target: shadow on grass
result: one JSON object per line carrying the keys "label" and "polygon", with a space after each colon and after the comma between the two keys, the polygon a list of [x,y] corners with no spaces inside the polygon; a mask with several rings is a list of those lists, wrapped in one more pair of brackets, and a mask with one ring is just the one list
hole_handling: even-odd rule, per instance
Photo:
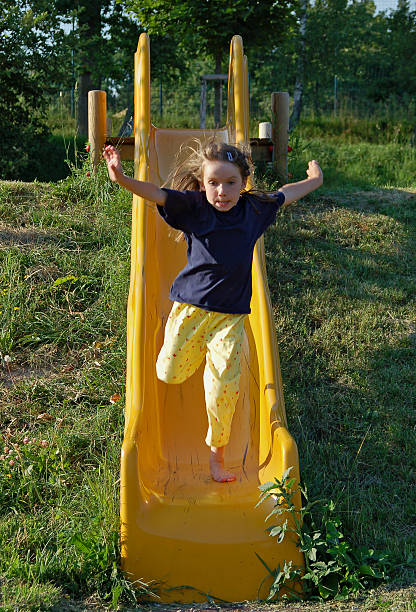
{"label": "shadow on grass", "polygon": [[[370,192],[319,194],[281,215],[275,228],[269,231],[265,241],[270,289],[274,308],[290,430],[298,443],[302,476],[313,498],[326,497],[338,502],[344,525],[356,543],[388,551],[402,561],[416,548],[416,463],[414,449],[416,443],[415,390],[416,326],[415,322],[416,218],[416,194],[399,190]],[[401,580],[414,580],[415,571],[402,568]]]}

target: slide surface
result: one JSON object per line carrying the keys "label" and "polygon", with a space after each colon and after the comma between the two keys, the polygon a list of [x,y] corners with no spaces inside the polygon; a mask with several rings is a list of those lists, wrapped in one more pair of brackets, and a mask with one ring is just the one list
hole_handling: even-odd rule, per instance
{"label": "slide surface", "polygon": [[[191,602],[205,600],[207,595],[229,601],[253,600],[267,595],[267,573],[257,554],[273,569],[286,560],[303,566],[303,558],[294,541],[288,540],[279,545],[266,531],[265,519],[272,507],[272,500],[256,508],[260,484],[281,476],[288,467],[293,466],[292,476],[299,476],[296,444],[287,430],[278,354],[267,286],[262,239],[257,244],[253,262],[253,286],[252,313],[246,320],[240,392],[225,464],[237,474],[237,482],[227,484],[212,482],[209,472],[209,450],[204,441],[207,425],[202,376],[203,366],[185,384],[167,385],[156,378],[155,362],[163,340],[164,326],[171,307],[168,295],[172,281],[185,263],[185,244],[176,242],[153,206],[134,196],[132,216],[131,280],[128,307],[128,331],[125,427],[121,464],[121,527],[123,568],[131,578],[160,584],[161,601]],[[148,36],[142,33],[135,58],[135,153],[135,177],[162,185],[167,178],[181,145],[195,138],[211,138],[214,132],[207,130],[156,129],[150,122],[150,73]],[[225,128],[215,131],[216,138],[230,142],[248,143],[248,108],[247,65],[240,37],[236,36],[231,42],[227,123]]]}

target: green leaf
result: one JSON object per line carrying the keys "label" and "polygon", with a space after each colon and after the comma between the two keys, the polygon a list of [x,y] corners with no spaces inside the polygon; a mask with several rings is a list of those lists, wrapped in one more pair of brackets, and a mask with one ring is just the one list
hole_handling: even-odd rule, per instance
{"label": "green leaf", "polygon": [[318,588],[320,596],[324,599],[328,599],[330,597],[334,595],[334,591],[320,584]]}
{"label": "green leaf", "polygon": [[259,556],[257,552],[255,552],[255,554],[262,564],[267,570],[271,576],[274,576],[275,574],[275,572],[271,569],[269,567],[263,559]]}
{"label": "green leaf", "polygon": [[292,489],[297,480],[296,478],[291,478],[286,484],[286,488],[288,489]]}
{"label": "green leaf", "polygon": [[288,477],[290,473],[293,468],[293,466],[291,466],[284,472],[281,478],[281,481],[284,482]]}
{"label": "green leaf", "polygon": [[277,536],[281,533],[283,529],[282,526],[277,526],[275,527],[271,527],[269,530],[269,535],[272,537]]}
{"label": "green leaf", "polygon": [[67,275],[69,276],[61,277],[59,278],[54,281],[53,286],[59,286],[66,283],[71,282],[75,282],[80,279],[79,278],[74,276],[75,275]]}
{"label": "green leaf", "polygon": [[374,577],[378,577],[379,576],[370,565],[366,564],[362,565],[361,565],[358,570],[361,575],[365,575]]}
{"label": "green leaf", "polygon": [[276,486],[274,482],[269,481],[260,485],[259,486],[260,491],[264,492],[268,491],[272,489]]}

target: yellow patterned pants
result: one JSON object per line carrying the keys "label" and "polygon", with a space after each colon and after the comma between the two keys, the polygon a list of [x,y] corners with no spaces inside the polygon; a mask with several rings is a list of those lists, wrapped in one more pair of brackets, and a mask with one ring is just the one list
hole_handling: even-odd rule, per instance
{"label": "yellow patterned pants", "polygon": [[219,447],[228,444],[231,428],[231,424],[239,392],[241,351],[245,314],[231,314],[212,312],[184,303],[174,302],[166,324],[164,342],[157,360],[156,369],[158,378],[167,383],[180,384],[195,372],[206,356],[204,376],[205,399],[209,425],[206,440],[207,445]]}

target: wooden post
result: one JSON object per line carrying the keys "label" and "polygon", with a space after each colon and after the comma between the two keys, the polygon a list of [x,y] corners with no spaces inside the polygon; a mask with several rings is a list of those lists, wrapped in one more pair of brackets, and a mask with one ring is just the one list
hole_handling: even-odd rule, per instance
{"label": "wooden post", "polygon": [[286,92],[274,92],[271,96],[272,118],[272,138],[274,145],[274,154],[273,158],[274,166],[281,184],[286,184],[288,180],[288,145],[289,123],[289,94]]}
{"label": "wooden post", "polygon": [[107,128],[106,119],[106,91],[92,90],[88,92],[88,123],[89,127],[88,134],[90,149],[91,170],[92,174],[96,174],[98,165],[102,159],[102,154],[106,138],[106,132]]}

